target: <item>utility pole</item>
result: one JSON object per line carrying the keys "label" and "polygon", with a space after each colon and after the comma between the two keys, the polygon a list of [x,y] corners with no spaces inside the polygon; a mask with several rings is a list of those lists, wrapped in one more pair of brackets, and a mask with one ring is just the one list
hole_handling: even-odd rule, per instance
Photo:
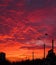
{"label": "utility pole", "polygon": [[32,58],[34,61],[34,50],[32,53]]}

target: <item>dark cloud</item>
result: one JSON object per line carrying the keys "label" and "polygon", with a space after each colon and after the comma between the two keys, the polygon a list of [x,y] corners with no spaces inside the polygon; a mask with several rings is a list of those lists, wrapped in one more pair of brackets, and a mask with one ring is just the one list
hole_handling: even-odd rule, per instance
{"label": "dark cloud", "polygon": [[[19,49],[30,49],[28,50],[35,49],[43,49],[43,46],[23,46]],[[51,46],[47,45],[46,44],[46,48],[51,48]]]}
{"label": "dark cloud", "polygon": [[27,7],[33,9],[37,8],[41,8],[45,7],[46,1],[44,0],[31,0],[27,1],[27,4],[25,5],[29,6]]}
{"label": "dark cloud", "polygon": [[[2,6],[1,7],[0,9],[3,8],[8,10],[24,10],[27,11],[27,10],[30,11],[30,10],[35,10],[35,9],[42,9],[42,8],[46,8],[46,7],[52,7],[52,6],[55,7],[56,6],[56,0],[8,0],[8,1],[7,0],[0,0],[0,3]],[[3,6],[3,5],[6,5],[6,6]],[[2,4],[4,4],[2,5]]]}
{"label": "dark cloud", "polygon": [[30,49],[28,50],[35,49],[43,49],[41,47],[37,46],[23,46],[19,49]]}
{"label": "dark cloud", "polygon": [[26,8],[27,10],[31,10],[31,11],[36,9],[40,9],[48,7],[50,7],[54,6],[55,8],[56,4],[56,0],[28,0],[30,1],[27,0],[26,3]]}

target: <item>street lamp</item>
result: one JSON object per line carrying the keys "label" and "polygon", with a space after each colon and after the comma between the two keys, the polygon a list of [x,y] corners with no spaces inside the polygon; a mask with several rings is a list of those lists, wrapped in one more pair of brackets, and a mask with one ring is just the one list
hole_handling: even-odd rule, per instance
{"label": "street lamp", "polygon": [[[54,51],[54,39],[51,35],[52,41],[52,51]],[[45,35],[48,36],[47,32]],[[49,34],[49,36],[50,36],[50,35]]]}
{"label": "street lamp", "polygon": [[[43,43],[44,55],[44,60],[45,58],[45,54],[46,56],[45,51],[46,47],[45,42],[43,39]],[[49,35],[47,34],[46,32],[45,36]],[[40,38],[37,39],[42,40]],[[52,48],[53,48],[53,47],[52,46]]]}

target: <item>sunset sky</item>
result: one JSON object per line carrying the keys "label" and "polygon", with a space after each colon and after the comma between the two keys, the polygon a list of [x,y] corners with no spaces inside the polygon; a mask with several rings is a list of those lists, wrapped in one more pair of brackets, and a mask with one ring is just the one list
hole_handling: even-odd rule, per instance
{"label": "sunset sky", "polygon": [[[43,46],[44,42],[46,45],[46,55],[48,51],[51,47],[51,40],[54,39],[54,45],[56,48],[56,43],[55,45],[56,41],[56,0],[0,0],[0,52],[4,52],[6,53],[6,57],[9,58],[13,58],[13,59],[15,58],[17,60],[22,59],[20,60],[25,59],[26,59],[27,56],[28,59],[32,59],[32,52],[34,51],[35,58],[42,58],[44,57],[43,52],[44,54],[43,50]],[[49,35],[44,35],[47,33]]]}

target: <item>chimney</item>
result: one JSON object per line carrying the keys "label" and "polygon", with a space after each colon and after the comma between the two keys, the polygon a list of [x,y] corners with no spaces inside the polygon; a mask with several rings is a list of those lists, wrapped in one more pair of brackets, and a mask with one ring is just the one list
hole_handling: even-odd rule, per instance
{"label": "chimney", "polygon": [[52,38],[52,49],[54,52],[54,40]]}

